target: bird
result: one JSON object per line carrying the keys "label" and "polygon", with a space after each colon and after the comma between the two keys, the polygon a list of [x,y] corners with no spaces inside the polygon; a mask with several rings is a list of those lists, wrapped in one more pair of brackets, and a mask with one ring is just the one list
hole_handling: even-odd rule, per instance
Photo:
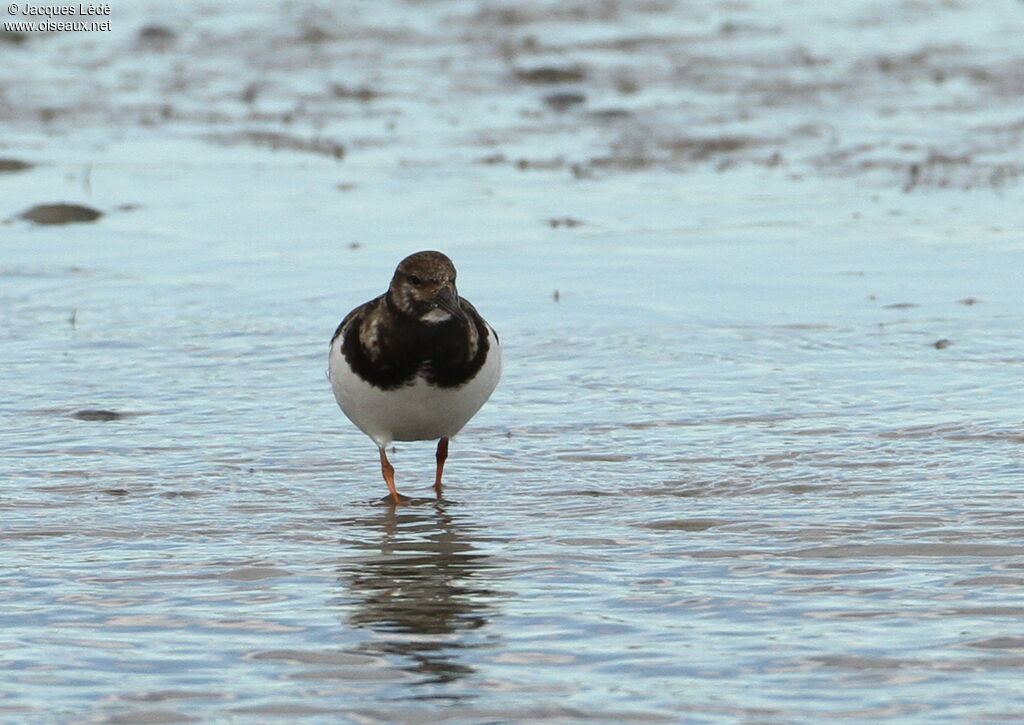
{"label": "bird", "polygon": [[469,301],[459,296],[456,284],[457,273],[451,258],[440,252],[426,249],[405,257],[397,266],[386,292],[356,307],[344,317],[331,339],[328,375],[334,395],[343,413],[378,446],[382,475],[390,491],[385,500],[396,506],[411,502],[396,490],[395,473],[385,449],[395,441],[437,440],[434,488],[437,500],[442,500],[442,477],[450,440],[461,430],[490,397],[501,377],[502,351],[499,336]]}

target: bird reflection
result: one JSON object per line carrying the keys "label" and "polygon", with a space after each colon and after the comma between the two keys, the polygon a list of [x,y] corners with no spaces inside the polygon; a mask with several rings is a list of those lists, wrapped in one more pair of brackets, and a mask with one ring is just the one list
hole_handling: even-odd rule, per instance
{"label": "bird reflection", "polygon": [[482,574],[494,566],[486,555],[476,552],[470,538],[473,530],[439,506],[427,510],[416,507],[388,507],[375,514],[349,522],[363,530],[352,540],[343,541],[368,554],[354,557],[341,568],[349,625],[372,630],[377,636],[359,646],[360,651],[377,655],[399,655],[412,660],[406,670],[427,676],[421,684],[451,682],[472,673],[474,669],[460,660],[460,653],[466,649],[493,644],[483,631],[494,612],[497,593],[481,584],[488,578]]}

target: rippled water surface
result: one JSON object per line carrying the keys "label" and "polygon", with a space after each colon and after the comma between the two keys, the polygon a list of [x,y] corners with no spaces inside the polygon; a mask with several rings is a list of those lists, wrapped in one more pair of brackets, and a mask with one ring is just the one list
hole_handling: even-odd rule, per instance
{"label": "rippled water surface", "polygon": [[[0,721],[26,723],[1001,722],[1024,721],[1024,453],[1021,157],[1024,5],[1010,2],[884,3],[634,2],[174,3],[114,4],[111,33],[0,35],[2,253],[0,273]],[[433,445],[401,443],[391,457],[412,507],[387,507],[373,444],[340,415],[325,378],[327,341],[345,311],[383,290],[398,259],[422,247],[446,250],[460,268],[460,289],[503,335],[507,374],[491,401],[452,445],[445,502],[431,501]],[[103,213],[94,221],[48,226],[18,217],[35,204],[80,203]]]}

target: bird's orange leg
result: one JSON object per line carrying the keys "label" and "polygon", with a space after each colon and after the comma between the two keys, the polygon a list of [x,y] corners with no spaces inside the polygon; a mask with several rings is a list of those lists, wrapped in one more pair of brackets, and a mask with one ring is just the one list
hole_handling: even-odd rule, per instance
{"label": "bird's orange leg", "polygon": [[398,493],[394,480],[394,469],[387,457],[384,447],[379,447],[382,474],[390,492],[391,503],[394,505],[403,505],[408,502],[408,498]]}
{"label": "bird's orange leg", "polygon": [[436,455],[436,473],[434,487],[438,499],[442,498],[442,479],[443,469],[448,453],[448,448],[449,438],[441,438],[438,443]]}

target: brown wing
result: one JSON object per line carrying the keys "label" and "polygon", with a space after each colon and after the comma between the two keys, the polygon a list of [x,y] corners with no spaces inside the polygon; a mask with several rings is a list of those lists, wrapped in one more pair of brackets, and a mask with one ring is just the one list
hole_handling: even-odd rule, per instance
{"label": "brown wing", "polygon": [[378,303],[382,296],[379,296],[351,310],[343,319],[336,329],[331,339],[330,344],[332,345],[339,335],[342,335],[349,323],[357,325],[361,322],[367,311],[373,307]]}

